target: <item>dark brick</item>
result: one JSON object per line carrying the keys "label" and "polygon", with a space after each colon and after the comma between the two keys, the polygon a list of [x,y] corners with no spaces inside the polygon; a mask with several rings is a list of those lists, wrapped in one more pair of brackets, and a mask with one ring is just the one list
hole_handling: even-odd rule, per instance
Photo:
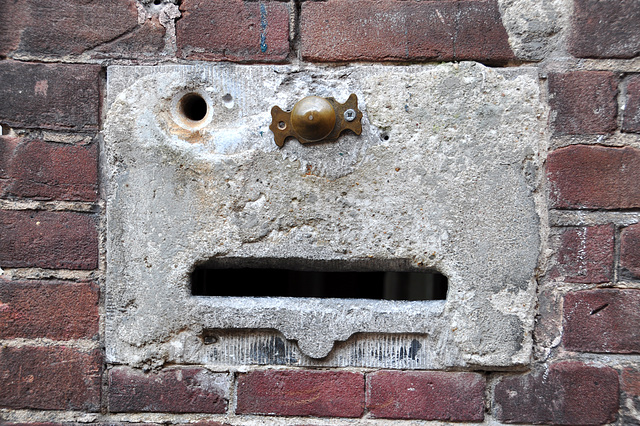
{"label": "dark brick", "polygon": [[85,353],[66,347],[0,347],[0,407],[22,409],[30,408],[37,409],[66,410],[99,411],[102,367],[102,357],[100,351]]}
{"label": "dark brick", "polygon": [[216,1],[204,0],[183,0],[180,6],[182,17],[176,22],[176,38],[180,57],[188,59],[221,61],[225,60],[241,62],[249,61],[270,62],[284,62],[289,54],[289,6],[283,2],[249,2],[241,0]]}
{"label": "dark brick", "polygon": [[640,279],[640,224],[636,224],[625,228],[621,231],[620,265],[622,270],[622,274],[624,277]]}
{"label": "dark brick", "polygon": [[118,367],[109,370],[109,411],[114,412],[160,412],[183,413],[226,413],[228,402],[227,395],[231,379],[228,373],[214,373],[206,369],[194,367],[164,369],[158,373],[146,373],[126,367]]}
{"label": "dark brick", "polygon": [[508,37],[502,23],[496,1],[466,1],[462,2],[434,1],[409,2],[390,0],[354,0],[346,2],[341,0],[330,0],[323,2],[302,2],[300,31],[302,55],[304,59],[315,61],[387,61],[410,60],[476,60],[489,63],[504,63],[515,58],[508,43]]}
{"label": "dark brick", "polygon": [[[478,1],[460,1],[454,2],[458,7],[454,45],[454,60],[474,60],[491,64],[503,64],[516,58],[508,42],[508,35],[503,25],[497,1],[493,0],[482,0]],[[435,1],[436,6],[441,2]]]}
{"label": "dark brick", "polygon": [[61,340],[84,338],[91,338],[97,335],[99,318],[98,309],[98,286],[94,283],[76,283],[57,281],[11,281],[0,278],[0,338],[4,339],[15,338],[37,338],[44,337],[52,339]]}
{"label": "dark brick", "polygon": [[608,423],[615,420],[618,409],[618,395],[619,391],[618,378],[616,371],[609,367],[596,367],[574,361],[558,362],[531,374],[504,377],[496,386],[494,400],[496,417],[499,421],[507,423],[523,423],[573,425],[595,425]]}
{"label": "dark brick", "polygon": [[633,132],[640,133],[640,75],[635,75],[628,78],[627,82],[626,97],[626,104],[623,113],[623,119],[621,129],[624,132]]}
{"label": "dark brick", "polygon": [[17,49],[20,39],[20,35],[27,17],[27,12],[22,1],[10,0],[0,0],[0,56],[5,56],[12,51]]}
{"label": "dark brick", "polygon": [[135,0],[105,0],[97,1],[75,0],[58,1],[54,0],[0,0],[0,11],[6,7],[11,11],[19,11],[16,15],[6,14],[0,21],[14,29],[9,31],[11,36],[6,44],[0,44],[0,50],[9,51],[15,49],[15,53],[34,56],[55,56],[76,55],[106,42],[113,40],[134,29],[138,24],[138,14]]}
{"label": "dark brick", "polygon": [[562,74],[553,73],[549,75],[548,83],[550,96],[550,104],[552,111],[552,125],[555,134],[563,135],[568,134],[606,134],[612,132],[616,129],[617,101],[617,89],[618,79],[613,73],[604,71],[576,71]]}
{"label": "dark brick", "polygon": [[569,209],[627,209],[640,208],[640,150],[631,147],[617,148],[597,146],[574,145],[555,150],[547,158],[547,175],[550,185],[550,200],[552,208]]}
{"label": "dark brick", "polygon": [[386,371],[382,371],[367,375],[367,406],[372,416],[380,418],[481,422],[484,418],[484,403],[485,381],[481,374],[471,373],[428,372]]}
{"label": "dark brick", "polygon": [[165,48],[165,27],[161,25],[158,19],[155,17],[152,19],[148,19],[145,23],[129,33],[111,42],[97,47],[91,55],[95,58],[115,58],[132,59],[155,58],[162,54]]}
{"label": "dark brick", "polygon": [[16,62],[7,60],[0,63],[0,122],[15,127],[84,130],[82,129],[97,130],[99,122],[99,107],[100,103],[99,80],[100,67],[93,65],[49,64],[37,64]]}
{"label": "dark brick", "polygon": [[349,417],[360,417],[364,411],[364,375],[357,373],[338,371],[280,370],[267,370],[265,371],[255,371],[240,375],[238,379],[237,398],[237,407],[236,412],[240,414],[266,414],[288,416]]}
{"label": "dark brick", "polygon": [[628,367],[623,368],[620,374],[620,381],[621,389],[624,393],[630,397],[635,398],[640,398],[640,366],[636,367],[638,368]]}
{"label": "dark brick", "polygon": [[564,314],[563,341],[564,347],[569,350],[584,352],[613,353],[640,353],[640,290],[599,289],[597,290],[581,291],[569,293],[565,296],[563,310]]}
{"label": "dark brick", "polygon": [[636,0],[574,0],[574,10],[571,35],[569,42],[569,50],[575,57],[594,58],[631,58],[640,54],[640,3]]}
{"label": "dark brick", "polygon": [[0,197],[5,198],[9,197],[32,198],[43,200],[52,200],[93,201],[97,200],[98,182],[98,153],[97,144],[81,146],[67,144],[49,143],[38,140],[27,140],[19,138],[0,137]]}
{"label": "dark brick", "polygon": [[550,271],[550,278],[567,282],[582,283],[599,283],[612,281],[613,277],[614,233],[614,226],[610,224],[593,226],[565,228],[560,235],[560,246],[557,250],[557,262]]}
{"label": "dark brick", "polygon": [[98,264],[98,238],[96,226],[96,219],[92,214],[68,212],[23,211],[0,210],[0,267],[35,267],[61,269],[96,269]]}

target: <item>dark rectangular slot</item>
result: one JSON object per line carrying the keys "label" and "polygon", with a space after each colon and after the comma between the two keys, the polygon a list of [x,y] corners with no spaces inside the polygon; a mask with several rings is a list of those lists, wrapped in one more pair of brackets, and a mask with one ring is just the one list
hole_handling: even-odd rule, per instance
{"label": "dark rectangular slot", "polygon": [[432,272],[367,271],[363,272],[348,271],[344,272],[311,271],[265,268],[226,268],[222,269],[196,268],[191,276],[191,291],[194,296],[274,297],[296,297],[395,300],[446,300],[448,281],[445,275]]}

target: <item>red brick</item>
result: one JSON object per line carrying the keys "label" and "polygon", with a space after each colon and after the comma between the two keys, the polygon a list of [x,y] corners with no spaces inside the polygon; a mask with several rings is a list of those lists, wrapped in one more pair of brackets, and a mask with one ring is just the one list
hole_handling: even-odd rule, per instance
{"label": "red brick", "polygon": [[617,148],[597,146],[574,145],[555,150],[547,158],[547,175],[550,186],[550,200],[552,208],[567,209],[627,209],[640,208],[640,150],[631,147]]}
{"label": "red brick", "polygon": [[563,230],[560,237],[560,246],[557,251],[557,262],[550,271],[550,278],[567,282],[582,283],[595,283],[610,282],[613,278],[614,234],[614,225],[604,225],[568,228]]}
{"label": "red brick", "polygon": [[101,44],[115,39],[132,30],[138,25],[138,14],[135,0],[105,0],[97,1],[75,0],[60,1],[52,0],[0,0],[0,11],[7,7],[20,13],[15,15],[7,14],[0,21],[16,29],[10,31],[11,36],[5,44],[0,44],[0,50],[10,51],[15,49],[15,53],[37,56],[43,55],[54,56],[76,55]]}
{"label": "red brick", "polygon": [[555,134],[606,134],[612,132],[616,129],[617,101],[617,89],[618,79],[613,73],[602,71],[576,71],[562,74],[553,73],[549,75],[548,83],[550,96],[550,104],[552,111],[552,125]]}
{"label": "red brick", "polygon": [[618,0],[574,0],[574,10],[571,35],[569,42],[569,50],[575,57],[592,58],[631,58],[640,54],[640,2],[633,0],[622,1]]}
{"label": "red brick", "polygon": [[165,27],[161,25],[157,17],[151,19],[147,19],[144,24],[138,27],[131,32],[111,42],[98,46],[92,53],[92,57],[97,58],[112,58],[133,59],[156,58],[161,56],[165,49],[165,35],[166,31]]}
{"label": "red brick", "polygon": [[634,75],[627,79],[626,100],[626,104],[623,113],[623,119],[621,129],[624,132],[633,132],[640,133],[640,75]]}
{"label": "red brick", "polygon": [[96,269],[98,264],[98,238],[96,226],[96,219],[92,214],[71,212],[19,211],[0,210],[0,267],[35,267],[61,269]]}
{"label": "red brick", "polygon": [[608,423],[615,420],[618,409],[618,375],[612,368],[591,366],[575,361],[558,362],[531,374],[504,377],[496,386],[494,399],[495,415],[499,421],[507,423],[523,423],[573,425],[594,425]]}
{"label": "red brick", "polygon": [[600,289],[568,293],[564,300],[563,344],[566,349],[581,352],[616,353],[640,353],[640,290]]}
{"label": "red brick", "polygon": [[182,17],[176,22],[176,38],[180,57],[188,59],[220,61],[224,60],[242,62],[248,61],[271,62],[282,62],[286,60],[289,52],[289,6],[283,2],[249,2],[241,0],[214,1],[208,0],[183,0],[180,6]]}
{"label": "red brick", "polygon": [[621,267],[621,272],[624,277],[639,279],[640,277],[640,224],[637,224],[624,228],[621,232],[620,265]]}
{"label": "red brick", "polygon": [[390,0],[330,0],[323,2],[302,2],[300,31],[302,58],[313,61],[387,61],[410,60],[476,60],[489,63],[504,63],[515,58],[508,43],[508,36],[502,24],[496,1],[467,1],[461,2],[433,1],[410,2]]}
{"label": "red brick", "polygon": [[227,412],[228,398],[227,394],[231,379],[227,373],[214,373],[206,369],[194,367],[178,368],[169,368],[156,373],[146,373],[126,367],[118,367],[110,370],[109,375],[109,411],[114,412],[160,412],[183,413],[223,413]]}
{"label": "red brick", "polygon": [[367,406],[372,416],[380,418],[480,422],[484,420],[484,403],[485,381],[481,374],[471,373],[432,372],[382,371],[367,375]]}
{"label": "red brick", "polygon": [[85,353],[66,347],[0,347],[0,407],[19,409],[31,408],[36,409],[67,410],[99,411],[102,367],[102,357],[100,351]]}
{"label": "red brick", "polygon": [[360,417],[364,411],[364,375],[357,373],[338,371],[280,370],[265,370],[239,375],[237,389],[237,407],[236,412],[240,414],[266,414],[288,416],[349,417]]}
{"label": "red brick", "polygon": [[20,35],[23,28],[23,24],[27,18],[27,12],[22,2],[13,0],[0,0],[0,57],[5,56],[12,51],[17,49],[20,39]]}
{"label": "red brick", "polygon": [[19,138],[0,137],[0,197],[7,198],[15,197],[48,200],[95,201],[97,197],[98,185],[98,167],[97,163],[98,153],[97,144],[78,146],[68,144],[48,143],[38,140],[27,140]]}
{"label": "red brick", "polygon": [[44,337],[52,339],[63,340],[95,337],[98,332],[98,286],[94,283],[77,283],[57,281],[11,281],[0,278],[0,338],[4,339],[13,338],[37,338]]}
{"label": "red brick", "polygon": [[100,93],[99,88],[100,80],[99,76],[101,68],[95,65],[59,64],[38,64],[17,62],[5,60],[0,63],[0,122],[13,127],[82,130],[97,130],[99,122]]}
{"label": "red brick", "polygon": [[624,393],[630,397],[635,398],[640,398],[640,365],[638,368],[628,367],[623,368],[620,374],[620,381],[621,389]]}

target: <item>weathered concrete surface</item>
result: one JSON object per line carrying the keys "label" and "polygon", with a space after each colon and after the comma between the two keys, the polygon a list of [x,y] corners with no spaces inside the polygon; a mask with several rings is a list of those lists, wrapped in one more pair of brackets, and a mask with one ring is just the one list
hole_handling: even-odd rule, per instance
{"label": "weathered concrete surface", "polygon": [[509,36],[509,44],[516,55],[519,59],[531,61],[539,61],[550,57],[555,53],[566,55],[563,43],[568,36],[573,5],[573,0],[547,0],[543,1],[521,0],[498,0],[502,21]]}
{"label": "weathered concrete surface", "polygon": [[[347,67],[239,66],[224,64],[195,66],[109,67],[105,138],[107,217],[107,309],[106,340],[108,361],[133,365],[178,362],[214,364],[261,362],[234,345],[266,340],[263,334],[219,338],[218,343],[204,344],[203,329],[276,329],[300,348],[281,363],[325,365],[353,365],[356,348],[374,347],[381,333],[403,333],[414,354],[412,363],[385,365],[391,367],[437,368],[479,365],[489,368],[519,365],[529,361],[534,310],[535,274],[540,244],[540,226],[535,194],[540,184],[540,154],[546,151],[547,108],[540,99],[537,71],[528,68],[492,69],[472,63],[425,66],[358,65]],[[195,265],[214,259],[303,268],[404,269],[435,269],[450,277],[447,302],[413,302],[319,299],[190,297],[189,274]],[[363,113],[363,135],[344,134],[336,143],[303,145],[291,139],[279,150],[268,127],[273,104],[288,109],[305,95],[333,96],[343,103],[351,92],[357,93]],[[199,131],[190,132],[177,125],[172,107],[176,97],[188,90],[201,90],[211,102],[211,121]],[[381,365],[375,350],[362,350],[357,365]]]}

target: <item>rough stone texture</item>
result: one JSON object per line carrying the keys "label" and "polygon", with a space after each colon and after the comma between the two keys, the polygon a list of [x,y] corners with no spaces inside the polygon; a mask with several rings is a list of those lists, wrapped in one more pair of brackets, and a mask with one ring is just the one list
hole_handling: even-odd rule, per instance
{"label": "rough stone texture", "polygon": [[60,347],[33,347],[25,346],[18,348],[0,346],[0,407],[16,409],[77,410],[94,412],[100,410],[100,400],[102,361],[102,354],[97,350],[85,353],[70,348]]}
{"label": "rough stone texture", "polygon": [[555,134],[561,135],[570,134],[604,134],[612,132],[616,129],[617,103],[617,89],[618,79],[614,73],[603,71],[574,71],[566,73],[553,73],[549,75],[548,83],[552,113],[552,125]]}
{"label": "rough stone texture", "polygon": [[591,366],[575,361],[568,361],[552,364],[534,373],[518,376],[509,376],[504,378],[496,385],[494,393],[495,415],[499,421],[507,423],[525,423],[575,425],[595,425],[609,423],[615,420],[618,409],[618,375],[612,368]]}
{"label": "rough stone texture", "polygon": [[38,140],[4,137],[0,136],[0,198],[33,198],[43,200],[54,200],[96,201],[98,193],[98,154],[97,143],[84,146],[76,146],[68,144],[49,143]]}
{"label": "rough stone texture", "polygon": [[287,58],[289,51],[289,6],[284,2],[248,2],[241,0],[213,1],[204,0],[185,0],[179,5],[183,16],[176,22],[176,35],[180,58],[202,60],[282,62]]}
{"label": "rough stone texture", "polygon": [[482,422],[484,418],[484,403],[485,381],[481,374],[471,373],[429,372],[381,371],[367,375],[367,408],[373,417],[397,419],[414,419],[477,422]]}
{"label": "rough stone texture", "polygon": [[[187,67],[110,67],[108,71],[108,110],[105,128],[108,232],[107,251],[107,358],[112,362],[143,360],[215,363],[227,349],[201,342],[202,329],[278,329],[286,339],[296,340],[304,359],[326,357],[336,341],[345,341],[355,332],[415,334],[429,350],[419,364],[424,368],[477,365],[511,365],[529,362],[536,268],[539,246],[539,221],[532,191],[540,184],[538,153],[546,149],[546,110],[540,99],[537,71],[527,68],[493,70],[472,62],[434,66],[386,66],[315,67],[210,65]],[[328,269],[436,269],[449,277],[448,301],[401,302],[389,301],[270,298],[265,299],[189,297],[189,274],[195,265],[214,261],[218,266],[251,265]],[[278,150],[268,129],[272,105],[290,109],[296,101],[311,93],[343,100],[355,92],[365,113],[362,136],[345,134],[335,143],[301,145],[292,139]],[[187,91],[197,89],[211,102],[203,130],[192,132],[177,125],[172,103]],[[337,365],[354,347],[347,345],[318,364]],[[246,362],[249,350],[234,362]]]}
{"label": "rough stone texture", "polygon": [[61,340],[84,338],[94,338],[98,333],[98,286],[94,283],[74,283],[58,281],[10,281],[0,277],[0,338],[4,339],[17,338],[35,338],[44,337],[52,339]]}
{"label": "rough stone texture", "polygon": [[100,101],[99,84],[100,67],[92,65],[42,64],[31,64],[5,60],[0,62],[0,123],[15,127],[58,129],[63,130],[96,130],[98,126]]}
{"label": "rough stone texture", "polygon": [[561,231],[557,251],[557,262],[551,269],[549,273],[551,279],[577,283],[596,283],[609,282],[613,280],[614,234],[614,226],[610,224],[594,226],[565,228]]}
{"label": "rough stone texture", "polygon": [[563,342],[565,349],[583,352],[618,353],[640,353],[640,290],[600,289],[598,290],[574,292],[566,294],[564,302],[564,321]]}
{"label": "rough stone texture", "polygon": [[0,267],[29,267],[75,269],[96,269],[98,264],[98,239],[95,216],[89,214],[72,212],[16,211],[0,210],[0,227],[3,231],[0,235]]}
{"label": "rough stone texture", "polygon": [[574,0],[574,11],[571,36],[569,40],[569,51],[577,57],[590,58],[631,58],[640,54],[640,2],[632,0],[623,1],[619,0]]}
{"label": "rough stone texture", "polygon": [[551,207],[561,209],[627,209],[640,207],[640,150],[632,147],[615,148],[611,147],[576,145],[554,150],[547,158],[547,175],[550,186],[550,192],[549,196]]}
{"label": "rough stone texture", "polygon": [[116,367],[109,370],[109,411],[114,412],[159,412],[182,413],[223,413],[227,411],[229,389],[231,377],[228,373],[214,373],[206,369],[194,367],[164,369],[157,373],[146,373],[126,367]]}
{"label": "rough stone texture", "polygon": [[500,12],[503,24],[509,36],[509,43],[518,59],[533,61],[539,61],[549,57],[557,50],[562,48],[569,27],[572,14],[572,0],[547,0],[543,2],[528,0],[498,0]]}
{"label": "rough stone texture", "polygon": [[620,238],[620,263],[622,275],[623,277],[635,279],[640,279],[640,224],[636,224],[625,228],[621,231]]}
{"label": "rough stone texture", "polygon": [[237,405],[236,412],[240,414],[271,414],[286,416],[350,417],[361,417],[364,411],[365,400],[364,393],[365,383],[363,374],[340,371],[289,371],[269,370],[265,371],[255,371],[239,376],[237,387]]}
{"label": "rough stone texture", "polygon": [[302,3],[300,30],[302,57],[308,61],[339,61],[456,60],[476,60],[489,63],[505,63],[515,58],[508,42],[508,37],[500,19],[497,1],[432,2],[401,2],[390,0],[356,0],[347,2],[340,0],[329,0],[324,2],[306,2]]}
{"label": "rough stone texture", "polygon": [[138,14],[135,0],[105,0],[97,1],[75,0],[60,1],[52,0],[0,0],[0,10],[8,12],[0,14],[0,23],[7,25],[6,32],[9,36],[4,43],[0,40],[0,53],[13,51],[13,55],[33,57],[42,55],[57,57],[80,54],[103,43],[111,41],[134,29],[138,23]]}
{"label": "rough stone texture", "polygon": [[627,79],[626,100],[625,108],[622,114],[623,119],[621,129],[624,132],[633,132],[640,133],[640,75],[633,75]]}

